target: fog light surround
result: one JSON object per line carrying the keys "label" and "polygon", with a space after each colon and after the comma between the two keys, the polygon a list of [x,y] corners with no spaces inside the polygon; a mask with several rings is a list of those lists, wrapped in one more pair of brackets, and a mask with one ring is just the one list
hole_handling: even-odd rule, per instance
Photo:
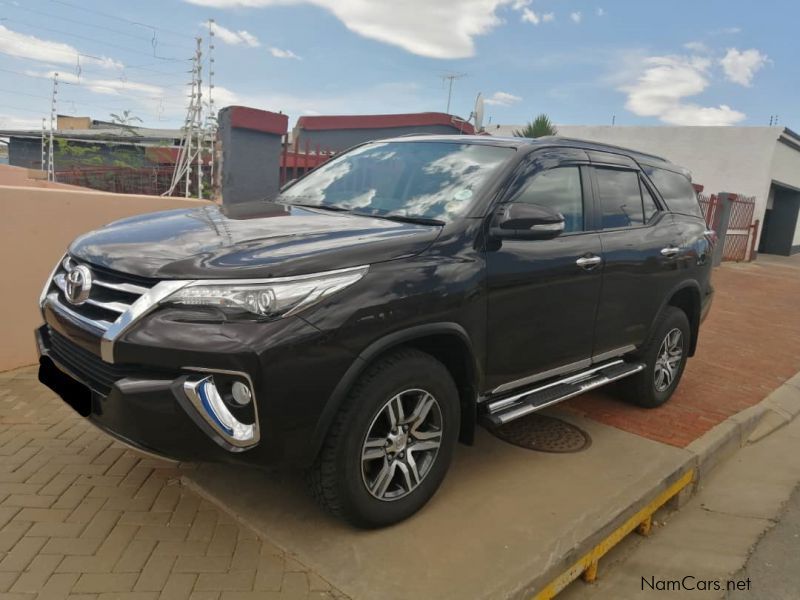
{"label": "fog light surround", "polygon": [[[223,440],[238,448],[244,448],[252,446],[258,442],[260,437],[257,412],[254,411],[254,423],[244,423],[238,420],[225,403],[212,375],[208,375],[197,378],[191,378],[186,380],[183,385],[184,392],[186,396],[203,419],[218,433]],[[238,396],[248,398],[244,405],[252,401],[253,394],[251,388],[247,385],[238,381],[233,384],[234,391],[238,388]],[[236,402],[242,404],[237,397]]]}

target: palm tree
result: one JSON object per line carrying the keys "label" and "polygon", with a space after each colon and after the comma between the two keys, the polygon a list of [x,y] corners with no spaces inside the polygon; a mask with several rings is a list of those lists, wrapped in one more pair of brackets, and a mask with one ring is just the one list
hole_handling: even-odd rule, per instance
{"label": "palm tree", "polygon": [[557,135],[557,129],[550,119],[546,114],[543,113],[538,115],[535,119],[527,124],[523,129],[514,131],[513,135],[517,137],[522,137],[535,138],[545,136]]}
{"label": "palm tree", "polygon": [[133,125],[134,122],[143,123],[142,119],[132,114],[132,112],[128,110],[124,110],[122,114],[110,113],[112,123],[118,125],[122,130],[131,135],[136,135],[137,131]]}

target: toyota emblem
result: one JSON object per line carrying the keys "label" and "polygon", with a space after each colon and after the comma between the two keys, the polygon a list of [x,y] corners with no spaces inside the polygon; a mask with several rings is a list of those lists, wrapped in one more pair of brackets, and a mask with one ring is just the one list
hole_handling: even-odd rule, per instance
{"label": "toyota emblem", "polygon": [[85,302],[89,298],[92,282],[92,277],[90,269],[84,265],[77,265],[66,275],[65,295],[67,300],[74,305],[79,305]]}

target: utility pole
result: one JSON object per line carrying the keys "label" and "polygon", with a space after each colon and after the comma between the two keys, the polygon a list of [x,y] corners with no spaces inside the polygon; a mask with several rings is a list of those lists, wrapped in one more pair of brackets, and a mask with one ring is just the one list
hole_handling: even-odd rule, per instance
{"label": "utility pole", "polygon": [[196,137],[198,142],[201,138],[198,132],[202,130],[202,92],[201,88],[202,68],[201,64],[202,54],[202,38],[197,37],[195,53],[192,62],[190,90],[186,115],[182,129],[182,137],[170,187],[163,195],[171,195],[179,184],[184,180],[184,191],[185,197],[190,197],[190,186],[192,170],[192,165],[197,159],[198,171],[202,159],[198,158],[201,153],[201,143],[194,144]]}
{"label": "utility pole", "polygon": [[214,54],[215,44],[214,19],[209,19],[209,33],[208,56],[209,65],[208,82],[208,110],[206,116],[205,128],[208,139],[209,153],[209,170],[210,192],[211,199],[215,201],[217,188],[216,184],[215,161],[217,126],[217,119],[213,97],[215,69],[215,61]]}
{"label": "utility pole", "polygon": [[51,105],[49,134],[48,153],[47,165],[48,175],[48,181],[55,181],[54,166],[54,131],[57,124],[57,104],[58,82],[58,72],[55,72],[53,76],[53,80],[51,100]]}
{"label": "utility pole", "polygon": [[46,166],[46,138],[47,134],[46,123],[46,118],[42,116],[42,122],[41,145],[41,153],[40,170],[45,172]]}
{"label": "utility pole", "polygon": [[453,87],[454,81],[462,78],[467,75],[464,73],[449,73],[442,76],[443,82],[448,80],[448,94],[447,101],[446,114],[450,114],[450,110],[452,94]]}

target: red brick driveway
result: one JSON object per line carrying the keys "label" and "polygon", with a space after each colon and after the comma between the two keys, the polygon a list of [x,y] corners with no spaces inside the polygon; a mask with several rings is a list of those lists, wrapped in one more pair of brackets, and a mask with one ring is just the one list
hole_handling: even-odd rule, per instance
{"label": "red brick driveway", "polygon": [[800,255],[790,258],[762,256],[754,263],[725,263],[712,274],[716,293],[710,315],[702,325],[696,357],[690,360],[679,388],[671,400],[661,408],[650,410],[631,406],[618,400],[605,390],[575,398],[564,405],[569,410],[609,425],[678,447],[684,447],[726,418],[757,403],[800,369]]}

